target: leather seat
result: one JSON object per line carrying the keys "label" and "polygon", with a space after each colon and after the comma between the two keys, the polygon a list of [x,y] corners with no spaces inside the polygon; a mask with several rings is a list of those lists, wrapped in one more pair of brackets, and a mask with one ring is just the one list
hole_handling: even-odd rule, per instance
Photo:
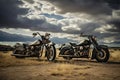
{"label": "leather seat", "polygon": [[69,43],[73,46],[77,46],[77,44],[75,43],[71,42]]}
{"label": "leather seat", "polygon": [[87,41],[86,39],[84,42],[77,44],[73,42],[71,42],[69,43],[73,46],[82,46],[90,44],[89,43],[88,39]]}

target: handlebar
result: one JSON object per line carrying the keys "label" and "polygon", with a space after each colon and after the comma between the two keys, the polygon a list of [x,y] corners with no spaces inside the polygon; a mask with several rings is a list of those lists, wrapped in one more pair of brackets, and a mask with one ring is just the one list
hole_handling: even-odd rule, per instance
{"label": "handlebar", "polygon": [[35,32],[40,36],[42,36],[39,32]]}
{"label": "handlebar", "polygon": [[80,34],[80,37],[92,37],[94,35],[90,35]]}
{"label": "handlebar", "polygon": [[39,36],[43,36],[38,32],[32,34],[34,38],[38,33]]}
{"label": "handlebar", "polygon": [[34,33],[33,32],[33,37],[34,37],[38,34],[40,37],[43,36],[45,37],[51,35],[47,33],[44,35],[42,35],[38,32]]}

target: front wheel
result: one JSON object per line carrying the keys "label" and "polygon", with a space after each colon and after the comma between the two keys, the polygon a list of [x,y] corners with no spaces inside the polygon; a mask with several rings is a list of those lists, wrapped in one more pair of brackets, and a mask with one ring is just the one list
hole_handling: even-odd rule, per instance
{"label": "front wheel", "polygon": [[47,55],[46,56],[48,61],[54,61],[56,56],[56,50],[54,45],[53,45],[49,47],[47,51]]}
{"label": "front wheel", "polygon": [[103,49],[105,48],[98,50],[96,53],[96,57],[95,57],[98,62],[107,62],[110,56],[109,51],[107,48]]}

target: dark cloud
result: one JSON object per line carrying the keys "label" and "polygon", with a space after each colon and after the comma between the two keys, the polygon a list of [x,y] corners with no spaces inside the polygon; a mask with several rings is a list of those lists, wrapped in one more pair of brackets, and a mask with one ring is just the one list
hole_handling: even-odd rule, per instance
{"label": "dark cloud", "polygon": [[[27,14],[29,9],[27,8],[21,8],[17,6],[21,5],[25,5],[24,4],[21,0],[0,0],[0,28],[22,28],[34,30],[45,31],[55,32],[59,32],[61,31],[61,27],[59,27],[55,25],[51,24],[48,22],[47,22],[45,18],[41,19],[30,19],[26,17],[21,17],[21,15],[23,15]],[[34,1],[32,0],[25,0],[30,3],[34,3]],[[57,17],[60,18],[61,18],[61,16]],[[53,15],[56,16],[58,15]],[[48,15],[49,17],[49,14]]]}
{"label": "dark cloud", "polygon": [[120,9],[120,0],[102,0],[106,2],[107,2],[110,7],[114,9]]}
{"label": "dark cloud", "polygon": [[27,18],[23,18],[23,20],[24,21],[20,22],[24,24],[24,28],[33,30],[36,31],[34,30],[39,31],[44,31],[57,32],[61,32],[62,30],[61,31],[61,26],[55,25],[50,23],[45,20],[47,19],[34,19],[32,20]]}
{"label": "dark cloud", "polygon": [[60,11],[64,13],[65,12],[78,12],[83,13],[83,12],[88,14],[95,15],[103,14],[106,15],[111,15],[112,13],[112,9],[120,9],[120,0],[46,0],[48,1],[60,8],[62,11]]}
{"label": "dark cloud", "polygon": [[24,0],[32,4],[33,2],[34,4],[34,0]]}
{"label": "dark cloud", "polygon": [[50,2],[61,9],[63,11],[60,11],[64,13],[67,12],[78,12],[83,13],[83,12],[88,14],[95,15],[100,15],[98,14],[102,15],[101,14],[107,15],[111,15],[112,13],[112,9],[119,9],[120,7],[120,1],[118,0],[46,0]]}
{"label": "dark cloud", "polygon": [[114,26],[112,27],[114,28],[109,31],[119,32],[120,34],[120,19],[113,19],[107,22],[109,23],[107,24],[111,24],[109,25]]}
{"label": "dark cloud", "polygon": [[88,34],[92,33],[90,34],[92,34],[96,28],[102,27],[101,26],[101,24],[92,22],[88,23],[86,23],[80,26],[82,29],[82,31]]}
{"label": "dark cloud", "polygon": [[10,27],[20,26],[21,23],[19,22],[17,18],[19,14],[20,15],[25,14],[27,13],[27,9],[19,8],[18,5],[22,5],[23,3],[19,0],[0,0],[0,26],[12,26]]}
{"label": "dark cloud", "polygon": [[[89,34],[95,34],[96,36],[100,36],[101,38],[104,37],[116,36],[117,35],[120,33],[120,21],[119,17],[118,19],[115,19],[111,18],[110,20],[106,19],[108,16],[112,16],[113,11],[116,10],[120,10],[120,0],[46,0],[50,2],[57,7],[61,9],[61,13],[65,13],[69,12],[76,13],[85,13],[93,16],[91,17],[96,20],[90,23],[86,23],[79,26],[81,29],[81,31],[73,30],[74,31],[69,30],[65,32],[72,33],[77,33],[75,34],[82,32]],[[107,30],[109,32],[107,33],[103,33],[97,32],[94,30],[103,26],[103,25],[107,25],[107,24],[111,26],[112,26],[112,28]],[[111,34],[111,32],[119,32],[115,34]],[[103,22],[105,23],[101,24],[100,19]],[[105,17],[102,17],[103,16]],[[98,23],[95,23],[96,22]]]}

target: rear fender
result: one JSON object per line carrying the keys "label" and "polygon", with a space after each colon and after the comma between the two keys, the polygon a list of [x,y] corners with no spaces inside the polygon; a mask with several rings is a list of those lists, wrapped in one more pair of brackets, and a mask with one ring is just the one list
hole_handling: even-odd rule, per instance
{"label": "rear fender", "polygon": [[63,50],[68,49],[73,53],[74,53],[74,49],[71,47],[62,47],[60,51],[59,55],[62,55]]}
{"label": "rear fender", "polygon": [[65,43],[67,44],[62,44],[60,48],[58,49],[60,50],[64,48],[72,48],[71,44],[69,43]]}

